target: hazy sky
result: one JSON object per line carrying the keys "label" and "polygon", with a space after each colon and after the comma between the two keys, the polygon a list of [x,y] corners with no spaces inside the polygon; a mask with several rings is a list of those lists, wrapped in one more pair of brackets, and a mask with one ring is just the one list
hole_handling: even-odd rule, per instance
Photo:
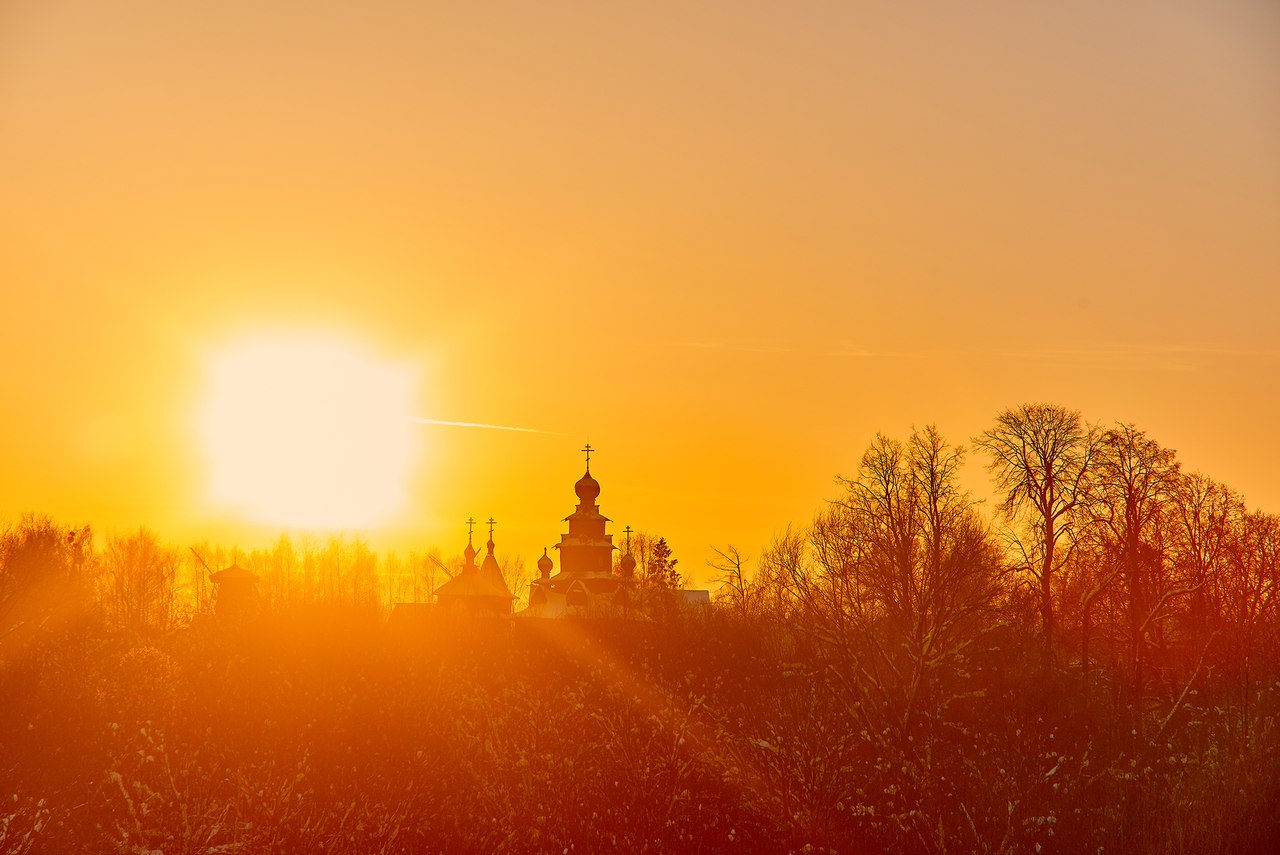
{"label": "hazy sky", "polygon": [[1271,2],[629,3],[9,2],[0,2],[0,264],[4,418],[0,422],[0,520],[32,509],[108,531],[147,523],[174,540],[268,541],[278,529],[241,520],[208,502],[209,465],[195,424],[215,356],[239,337],[319,332],[349,341],[415,373],[418,417],[539,428],[562,436],[420,424],[410,503],[373,542],[460,549],[467,515],[499,518],[499,547],[534,558],[560,535],[589,438],[604,512],[618,522],[668,536],[685,568],[697,571],[713,545],[736,543],[752,557],[777,528],[810,518],[874,436],[935,422],[957,442],[986,429],[999,409],[1033,399],[1063,403],[1098,421],[1134,421],[1196,468],[1239,488],[1251,504],[1280,512],[1280,5]]}

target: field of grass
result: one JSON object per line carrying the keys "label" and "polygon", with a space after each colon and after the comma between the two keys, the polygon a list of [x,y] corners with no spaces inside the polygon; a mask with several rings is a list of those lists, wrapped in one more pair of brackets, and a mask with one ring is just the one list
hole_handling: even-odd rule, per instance
{"label": "field of grass", "polygon": [[1162,728],[1156,703],[1140,737],[1122,712],[1103,702],[1082,713],[1068,681],[1034,677],[1033,642],[1010,630],[973,655],[966,684],[941,687],[912,721],[871,733],[869,720],[892,720],[901,710],[864,711],[821,649],[786,625],[745,623],[718,613],[648,623],[441,620],[413,632],[397,632],[374,612],[313,608],[278,614],[230,628],[212,619],[141,641],[71,627],[45,638],[0,673],[0,852],[228,853],[233,852],[717,852],[723,851],[944,852],[1267,852],[1280,837],[1280,746],[1275,727],[1280,685],[1258,683],[1248,699],[1206,680]]}

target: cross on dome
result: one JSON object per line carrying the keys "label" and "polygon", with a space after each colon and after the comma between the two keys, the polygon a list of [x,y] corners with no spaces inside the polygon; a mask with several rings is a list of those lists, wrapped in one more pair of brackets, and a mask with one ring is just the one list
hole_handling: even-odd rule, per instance
{"label": "cross on dome", "polygon": [[593,449],[589,442],[585,446],[581,451],[586,452],[586,467],[589,472],[590,456]]}

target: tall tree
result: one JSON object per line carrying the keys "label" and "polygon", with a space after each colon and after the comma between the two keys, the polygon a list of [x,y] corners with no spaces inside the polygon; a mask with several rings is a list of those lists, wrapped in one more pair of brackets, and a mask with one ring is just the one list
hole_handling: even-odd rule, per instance
{"label": "tall tree", "polygon": [[1090,511],[1121,585],[1123,619],[1131,679],[1130,686],[1136,698],[1141,696],[1147,635],[1168,614],[1168,609],[1176,598],[1191,591],[1186,587],[1170,586],[1167,570],[1166,515],[1179,487],[1179,467],[1174,451],[1163,447],[1132,424],[1120,424],[1103,434],[1090,496]]}
{"label": "tall tree", "polygon": [[851,711],[874,734],[896,733],[902,748],[919,720],[937,721],[947,703],[936,691],[943,680],[962,680],[960,664],[987,620],[999,594],[999,547],[977,513],[973,499],[959,487],[957,476],[964,449],[948,445],[933,426],[914,433],[905,444],[879,435],[863,457],[857,477],[843,480],[846,496],[817,518],[803,541],[789,531],[761,557],[761,570],[778,566],[785,571],[800,622],[834,659],[832,673],[842,680]]}
{"label": "tall tree", "polygon": [[130,631],[161,630],[169,628],[175,615],[175,595],[177,570],[181,560],[176,550],[162,545],[154,533],[144,528],[127,535],[111,537],[107,542],[104,556],[103,601],[113,625]]}
{"label": "tall tree", "polygon": [[0,531],[0,641],[15,632],[20,639],[28,638],[43,628],[52,628],[83,612],[89,600],[92,568],[92,533],[89,527],[69,529],[57,525],[47,516],[29,514]]}
{"label": "tall tree", "polygon": [[1006,535],[1018,558],[1019,568],[1033,577],[1040,611],[1046,663],[1054,657],[1056,576],[1069,563],[1090,474],[1099,449],[1100,431],[1083,421],[1079,412],[1048,404],[1025,404],[998,414],[995,426],[975,439],[975,445],[988,454],[988,467],[998,488],[1005,494],[999,508],[1009,524]]}
{"label": "tall tree", "polygon": [[1234,677],[1240,688],[1240,725],[1245,744],[1249,744],[1255,724],[1249,710],[1255,696],[1256,670],[1266,671],[1266,663],[1275,663],[1280,649],[1280,516],[1254,510],[1244,515],[1228,557],[1228,571],[1219,588],[1222,599],[1222,616],[1220,625],[1225,634],[1220,659],[1226,673]]}
{"label": "tall tree", "polygon": [[1226,559],[1234,540],[1238,537],[1245,512],[1243,502],[1230,488],[1199,473],[1190,473],[1179,479],[1173,502],[1173,524],[1177,571],[1181,582],[1193,589],[1188,618],[1192,635],[1199,637],[1208,632],[1220,616]]}
{"label": "tall tree", "polygon": [[716,603],[726,608],[738,617],[745,618],[751,617],[756,610],[757,597],[755,587],[748,577],[744,566],[748,560],[735,545],[730,544],[723,550],[713,547],[716,558],[707,562],[710,568],[718,572],[717,580],[721,584],[715,595]]}
{"label": "tall tree", "polygon": [[677,589],[681,584],[681,578],[679,573],[675,568],[678,563],[664,537],[660,537],[657,541],[653,542],[648,557],[642,582],[647,585],[660,588]]}

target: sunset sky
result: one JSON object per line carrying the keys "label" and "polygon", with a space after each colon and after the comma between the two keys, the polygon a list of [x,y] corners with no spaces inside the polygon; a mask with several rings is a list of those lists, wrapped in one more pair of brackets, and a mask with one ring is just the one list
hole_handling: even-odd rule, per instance
{"label": "sunset sky", "polygon": [[[987,429],[998,410],[1030,400],[1062,403],[1099,422],[1132,421],[1178,453],[1184,465],[1232,484],[1252,506],[1280,512],[1280,4],[1260,0],[942,4],[851,2],[555,3],[83,2],[0,1],[0,280],[3,290],[0,522],[33,510],[109,532],[147,524],[174,542],[266,543],[324,503],[326,525],[365,526],[375,547],[461,549],[468,515],[497,518],[499,551],[533,560],[560,536],[589,439],[605,515],[670,540],[683,568],[705,582],[711,545],[737,544],[750,557],[787,522],[807,522],[878,431],[898,436],[931,422],[957,442]],[[337,462],[308,430],[322,420],[361,440]],[[545,434],[434,424],[432,420],[522,427]],[[306,372],[319,366],[333,382],[311,389]],[[987,483],[976,459],[969,481]]]}

